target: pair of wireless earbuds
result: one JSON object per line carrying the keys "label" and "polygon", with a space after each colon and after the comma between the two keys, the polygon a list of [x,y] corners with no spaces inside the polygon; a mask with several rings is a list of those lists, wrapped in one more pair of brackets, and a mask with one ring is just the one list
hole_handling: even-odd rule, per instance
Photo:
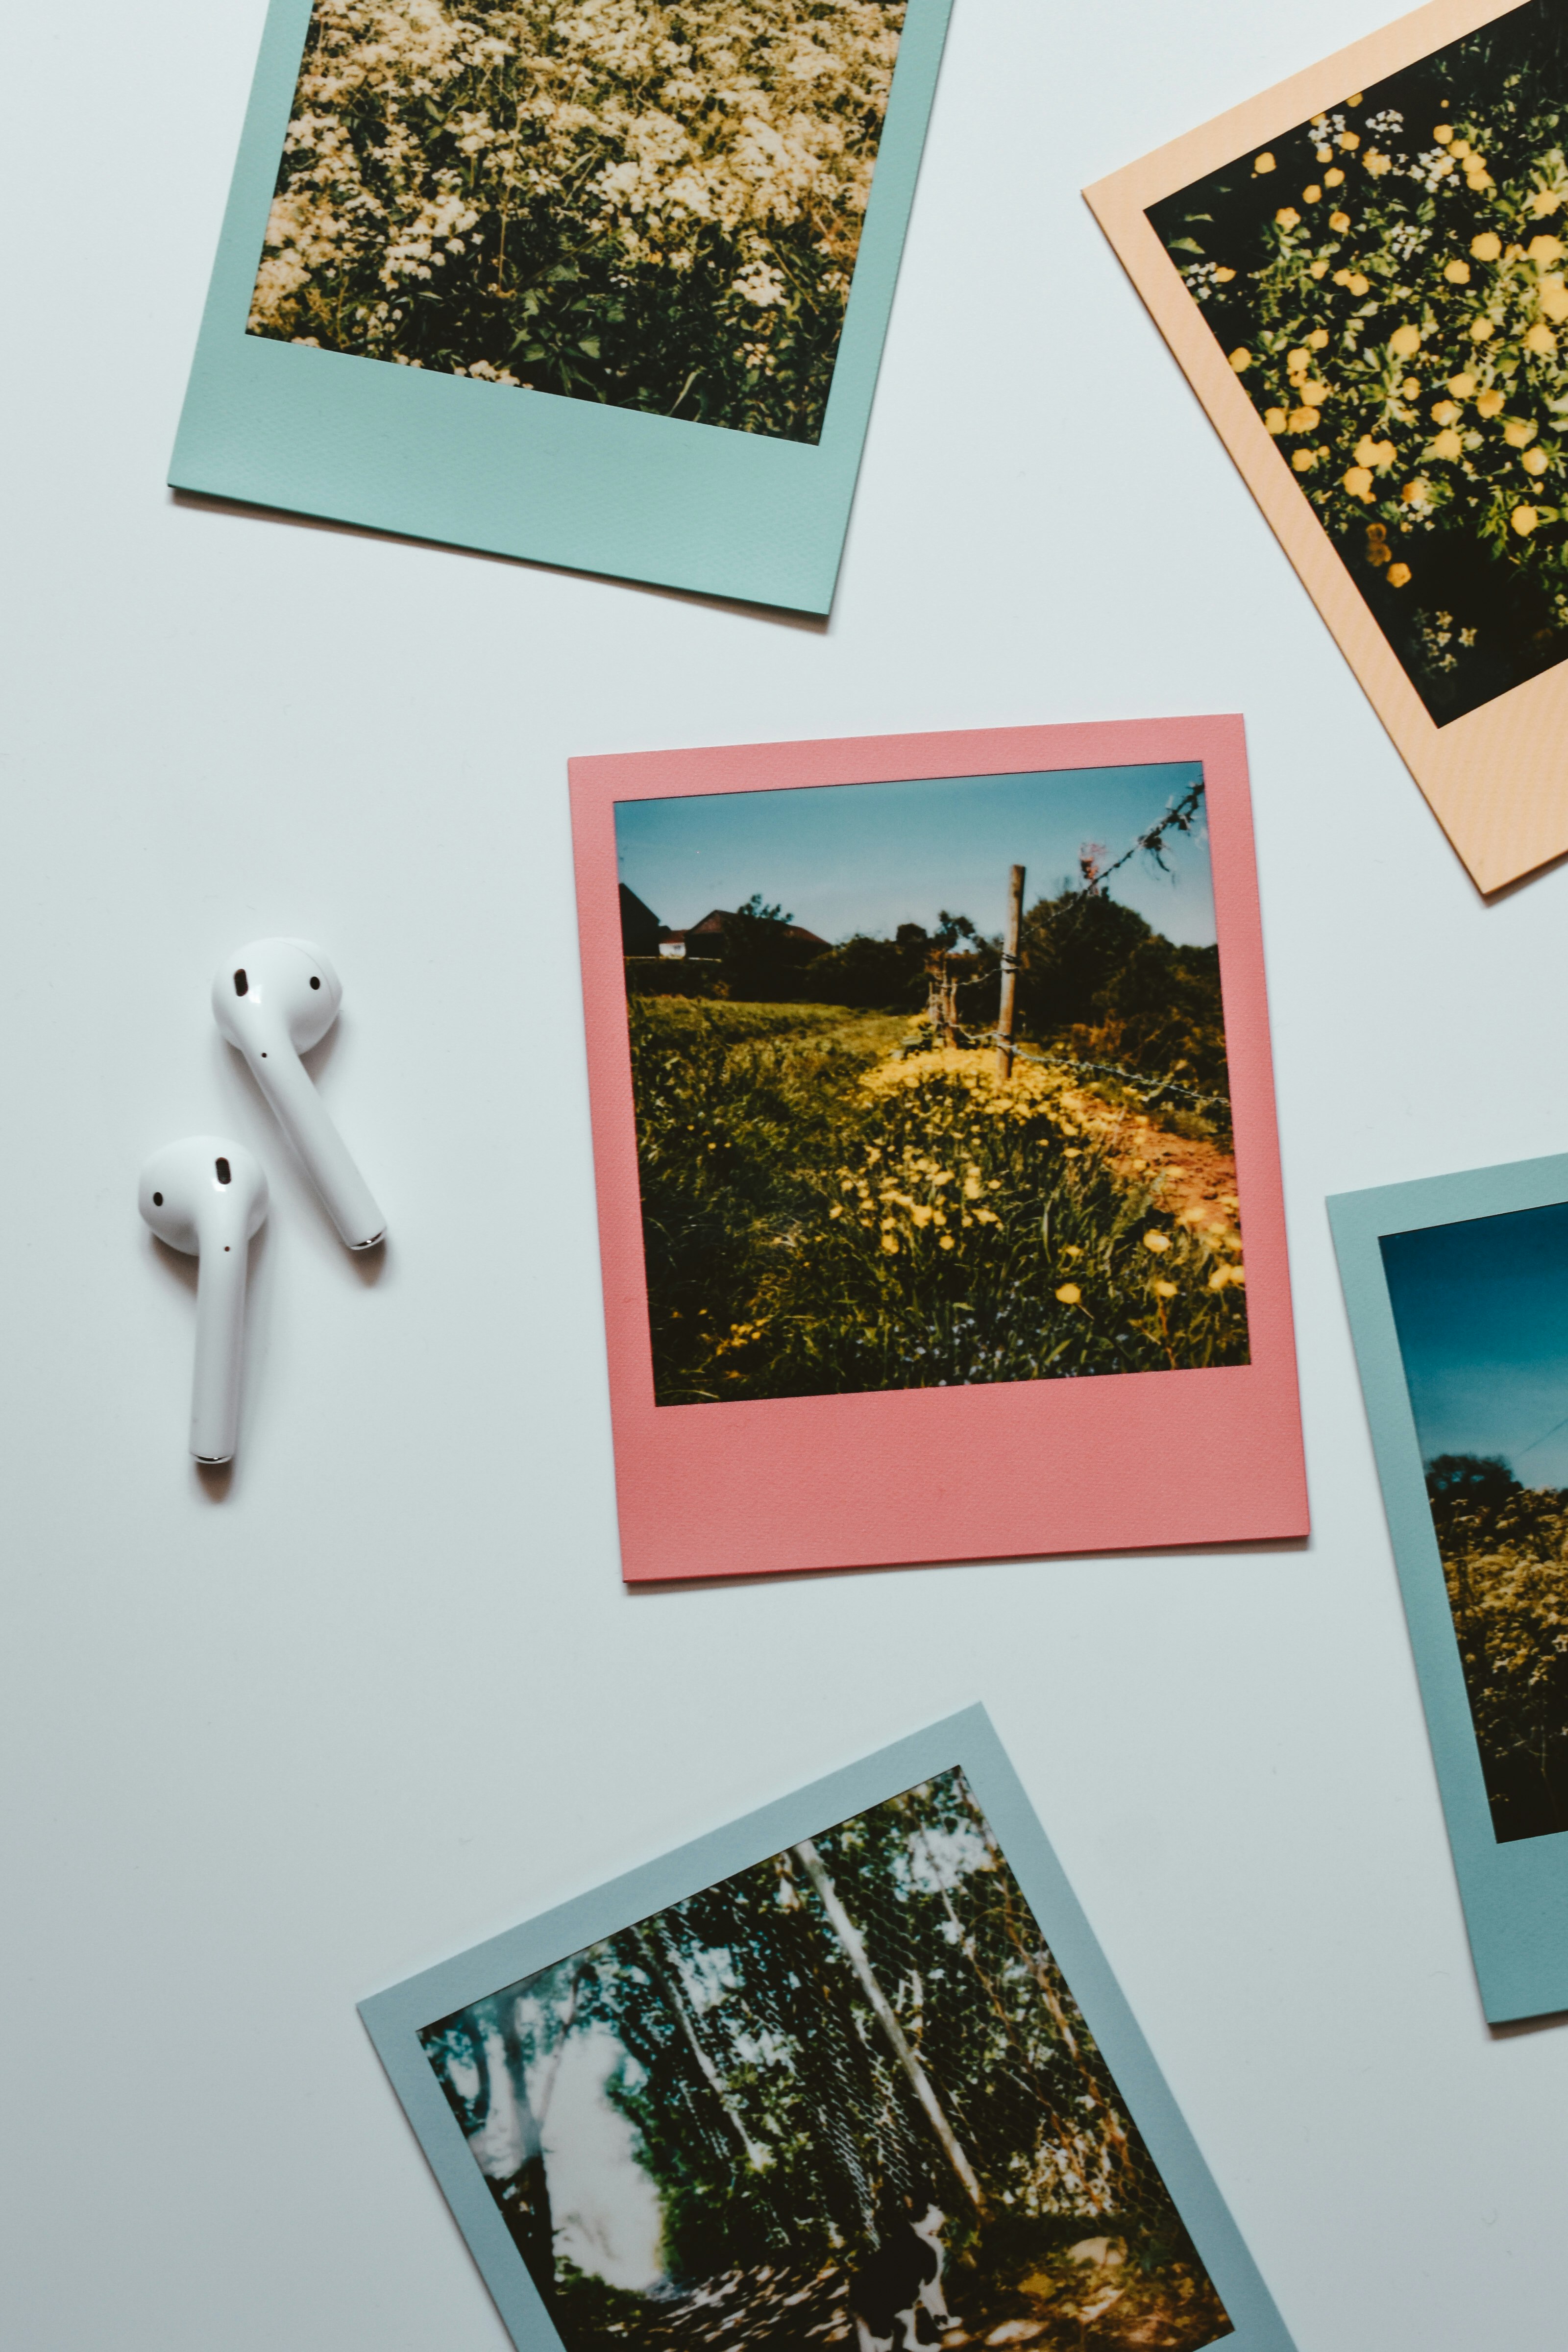
{"label": "pair of wireless earbuds", "polygon": [[[252,1154],[235,1142],[197,1135],[171,1144],[149,1160],[139,1178],[140,1213],[160,1240],[198,1258],[195,1345],[190,1432],[190,1452],[204,1465],[231,1461],[237,1443],[248,1246],[268,1211],[268,1187],[264,1171]],[[310,1177],[344,1243],[353,1251],[367,1251],[384,1238],[385,1220],[334,1129],[299,1056],[320,1042],[339,1014],[342,983],[320,949],[308,942],[279,938],[253,943],[220,969],[213,983],[212,1008],[220,1033],[240,1053]]]}

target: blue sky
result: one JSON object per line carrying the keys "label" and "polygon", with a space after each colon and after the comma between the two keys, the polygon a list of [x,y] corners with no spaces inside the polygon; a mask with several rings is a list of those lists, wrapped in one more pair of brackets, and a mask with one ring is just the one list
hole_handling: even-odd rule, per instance
{"label": "blue sky", "polygon": [[1525,1486],[1568,1487],[1568,1203],[1384,1237],[1381,1248],[1424,1459],[1444,1453],[1501,1454]]}
{"label": "blue sky", "polygon": [[[1093,840],[1117,858],[1202,772],[1194,762],[1152,766],[834,786],[618,803],[616,830],[620,877],[669,929],[686,929],[714,907],[734,908],[756,892],[831,942],[858,931],[889,937],[902,920],[933,927],[940,908],[968,915],[984,935],[1001,931],[1011,865],[1026,865],[1026,905],[1077,881],[1079,847]],[[1215,936],[1205,822],[1201,817],[1191,834],[1166,836],[1167,876],[1141,854],[1115,876],[1110,893],[1175,942],[1211,945]]]}

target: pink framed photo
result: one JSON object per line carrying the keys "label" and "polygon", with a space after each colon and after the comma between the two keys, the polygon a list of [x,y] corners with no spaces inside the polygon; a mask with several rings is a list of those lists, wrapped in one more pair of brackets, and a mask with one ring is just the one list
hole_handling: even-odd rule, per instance
{"label": "pink framed photo", "polygon": [[1244,733],[1237,716],[617,754],[571,762],[581,943],[623,1571],[637,1582],[1293,1538],[1309,1529]]}

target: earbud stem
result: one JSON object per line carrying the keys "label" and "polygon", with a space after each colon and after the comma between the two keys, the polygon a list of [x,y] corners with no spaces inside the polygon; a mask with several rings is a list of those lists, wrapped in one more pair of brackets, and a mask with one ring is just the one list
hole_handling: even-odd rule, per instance
{"label": "earbud stem", "polygon": [[291,1047],[271,1048],[265,1061],[247,1048],[247,1060],[317,1189],[343,1242],[353,1250],[366,1249],[384,1237],[384,1218],[331,1120],[311,1081]]}
{"label": "earbud stem", "polygon": [[199,1462],[226,1463],[234,1456],[237,1438],[248,1243],[242,1233],[226,1249],[220,1244],[203,1250],[199,1255],[190,1439],[190,1451]]}

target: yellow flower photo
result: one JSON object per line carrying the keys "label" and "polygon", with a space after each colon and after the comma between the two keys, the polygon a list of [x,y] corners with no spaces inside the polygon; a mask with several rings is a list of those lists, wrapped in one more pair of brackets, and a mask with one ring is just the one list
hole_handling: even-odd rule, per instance
{"label": "yellow flower photo", "polygon": [[[1535,0],[1310,118],[1262,154],[1249,153],[1148,206],[1146,215],[1430,716],[1440,726],[1473,711],[1568,655],[1568,372],[1556,331],[1568,319],[1561,218],[1568,200],[1568,47],[1560,11]],[[1319,162],[1331,152],[1343,159],[1333,211],[1322,212]]]}
{"label": "yellow flower photo", "polygon": [[1248,1362],[1228,1077],[1202,769],[1191,764],[632,801],[616,806],[622,930],[655,1398],[667,1405],[1195,1369]]}

